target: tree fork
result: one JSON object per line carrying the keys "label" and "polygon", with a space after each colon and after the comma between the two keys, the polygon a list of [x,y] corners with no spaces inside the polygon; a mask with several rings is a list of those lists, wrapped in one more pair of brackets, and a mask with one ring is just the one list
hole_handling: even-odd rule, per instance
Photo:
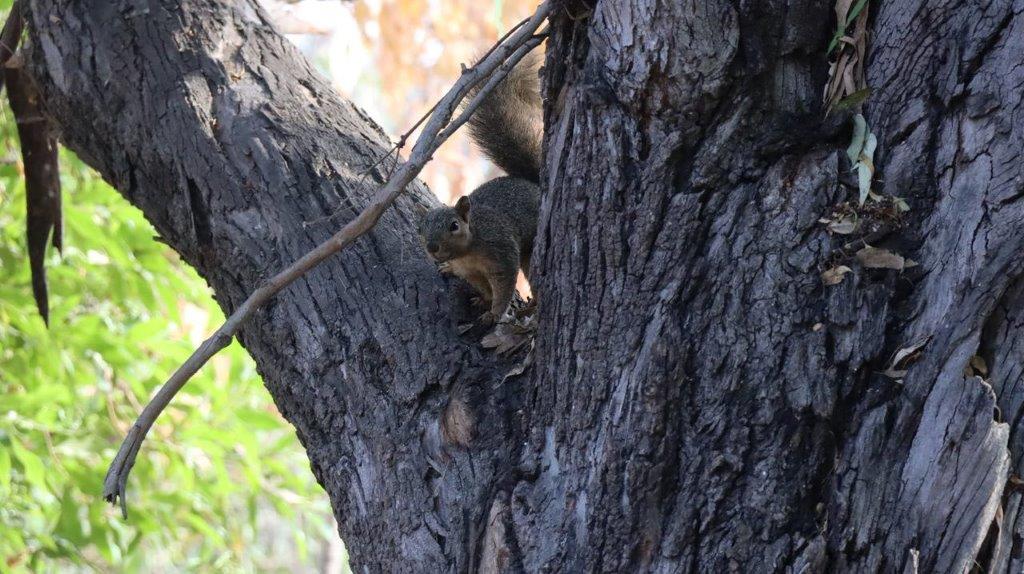
{"label": "tree fork", "polygon": [[[911,208],[894,232],[871,241],[920,263],[907,271],[867,269],[852,260],[842,283],[825,287],[818,276],[852,237],[832,236],[818,220],[855,195],[844,186],[846,132],[821,121],[833,5],[827,1],[674,3],[632,1],[554,4],[546,66],[546,188],[531,280],[540,308],[532,370],[500,383],[509,367],[457,336],[447,285],[416,252],[412,203],[435,201],[415,183],[361,240],[303,276],[238,331],[282,413],[294,426],[327,493],[356,567],[376,571],[469,571],[479,567],[531,571],[960,571],[979,559],[996,572],[1020,571],[1021,439],[1020,309],[1024,242],[1020,151],[1024,144],[1021,12],[1012,1],[931,5],[895,0],[872,5],[865,79],[873,91],[863,113],[877,138],[875,193],[903,198]],[[65,141],[144,212],[166,240],[207,278],[226,311],[236,309],[271,270],[283,268],[332,234],[311,222],[341,210],[353,218],[385,178],[373,164],[390,146],[363,113],[337,99],[269,25],[253,2],[140,2],[127,14],[104,3],[63,3],[54,22],[54,2],[36,0],[27,5],[28,63]],[[423,446],[455,383],[474,385],[482,433],[470,447],[439,459]],[[899,382],[881,374],[895,354],[927,337]]]}

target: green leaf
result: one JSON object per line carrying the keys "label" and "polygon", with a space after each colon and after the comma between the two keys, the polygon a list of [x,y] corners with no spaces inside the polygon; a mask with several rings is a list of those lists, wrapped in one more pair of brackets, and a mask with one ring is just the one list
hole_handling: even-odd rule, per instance
{"label": "green leaf", "polygon": [[40,458],[22,445],[16,438],[12,442],[12,451],[20,463],[26,480],[30,485],[42,488],[46,488],[46,473],[44,464]]}
{"label": "green leaf", "polygon": [[849,27],[849,25],[853,23],[859,15],[866,5],[868,0],[859,0],[854,6],[847,17],[846,21],[844,25],[844,29]]}
{"label": "green leaf", "polygon": [[12,477],[12,467],[10,455],[5,447],[0,447],[0,493],[6,493],[10,490],[10,486]]}
{"label": "green leaf", "polygon": [[828,45],[826,53],[827,56],[831,54],[837,46],[840,41],[846,34],[847,29],[854,21],[867,4],[867,0],[859,0],[857,4],[852,8],[846,18],[843,22],[837,22],[837,28],[832,37]]}
{"label": "green leaf", "polygon": [[859,198],[859,204],[863,205],[867,199],[871,192],[871,181],[874,173],[873,156],[877,143],[876,135],[869,132],[860,155],[860,160],[856,165],[858,176]]}
{"label": "green leaf", "polygon": [[281,428],[282,422],[279,417],[265,411],[249,408],[242,408],[235,411],[238,418],[251,430],[276,430]]}
{"label": "green leaf", "polygon": [[864,88],[847,96],[836,103],[833,109],[836,111],[843,111],[848,110],[860,105],[868,99],[871,93],[871,88]]}
{"label": "green leaf", "polygon": [[865,118],[860,114],[856,114],[853,119],[854,123],[854,128],[850,143],[847,150],[847,154],[851,164],[855,164],[858,160],[864,145],[865,136],[867,132],[867,127]]}
{"label": "green leaf", "polygon": [[[311,544],[335,533],[316,526],[332,519],[326,499],[309,470],[309,464],[292,430],[278,417],[249,355],[235,342],[180,395],[158,421],[142,449],[129,484],[130,519],[126,521],[99,497],[107,466],[125,432],[156,388],[191,353],[193,332],[207,333],[223,318],[206,283],[167,246],[154,241],[155,230],[140,213],[72,153],[61,149],[60,175],[65,192],[65,251],[48,259],[52,328],[47,330],[34,310],[24,241],[25,193],[17,161],[15,126],[9,113],[0,115],[0,395],[0,570],[52,572],[229,571],[259,572],[279,570],[278,557],[256,550],[267,533],[261,530],[266,515],[282,531],[301,532]],[[314,555],[296,565],[300,571],[315,571]]]}

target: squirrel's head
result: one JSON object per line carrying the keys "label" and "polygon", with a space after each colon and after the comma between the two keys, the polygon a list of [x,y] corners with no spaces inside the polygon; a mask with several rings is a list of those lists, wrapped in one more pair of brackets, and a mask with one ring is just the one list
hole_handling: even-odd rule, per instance
{"label": "squirrel's head", "polygon": [[419,224],[419,232],[423,245],[429,256],[439,263],[460,257],[468,251],[472,238],[469,222],[470,199],[464,196],[459,199],[454,208],[445,206],[424,211]]}

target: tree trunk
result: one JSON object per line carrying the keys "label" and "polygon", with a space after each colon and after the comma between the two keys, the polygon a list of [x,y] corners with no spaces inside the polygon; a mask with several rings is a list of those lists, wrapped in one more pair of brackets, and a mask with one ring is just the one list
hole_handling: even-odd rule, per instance
{"label": "tree trunk", "polygon": [[[466,312],[464,298],[420,255],[412,204],[436,201],[418,184],[382,220],[375,231],[286,290],[241,333],[282,413],[296,428],[318,479],[329,495],[355,568],[364,571],[795,571],[1021,571],[1024,561],[1021,489],[1024,337],[1015,330],[1024,320],[1024,177],[1019,156],[1024,143],[1024,2],[926,4],[909,0],[873,2],[866,116],[878,139],[876,193],[904,198],[912,209],[890,228],[867,237],[831,235],[818,220],[855,195],[847,186],[848,116],[825,119],[820,100],[827,73],[826,49],[834,26],[831,1],[668,3],[626,0],[562,4],[552,20],[547,60],[545,194],[531,280],[541,306],[533,364],[524,374],[505,378],[516,362],[494,358],[453,328]],[[366,114],[337,97],[270,25],[253,0],[103,3],[30,1],[28,62],[64,140],[143,211],[165,239],[210,282],[222,307],[231,311],[260,280],[300,256],[356,213],[385,175],[383,167],[362,175],[386,150],[388,142]],[[480,430],[467,449],[446,444],[438,425],[452,394],[468,397]],[[862,267],[853,255],[865,241],[913,259],[919,265],[902,271]],[[882,375],[895,352],[927,342],[900,365],[906,376]],[[853,268],[837,286],[824,286],[819,272],[839,263]]]}

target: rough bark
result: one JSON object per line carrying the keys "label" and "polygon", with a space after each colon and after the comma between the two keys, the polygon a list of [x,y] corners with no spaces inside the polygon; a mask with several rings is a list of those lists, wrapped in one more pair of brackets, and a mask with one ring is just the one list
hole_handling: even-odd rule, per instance
{"label": "rough bark", "polygon": [[[341,100],[268,21],[256,2],[207,2],[30,2],[28,59],[65,142],[144,212],[162,237],[207,279],[224,310],[233,310],[258,283],[318,244],[361,209],[389,166],[387,162],[363,175],[387,150],[390,142],[361,110]],[[415,234],[414,202],[437,202],[418,184],[388,212],[370,235],[284,291],[243,330],[240,339],[254,358],[280,411],[295,426],[316,475],[331,498],[344,540],[350,541],[355,564],[373,571],[390,571],[397,564],[425,572],[468,567],[476,528],[485,521],[500,462],[509,459],[513,441],[500,441],[502,422],[471,451],[438,452],[436,423],[454,384],[495,380],[498,364],[456,333],[450,290],[422,255]],[[146,484],[128,485],[144,497]]]}
{"label": "rough bark", "polygon": [[[421,256],[415,239],[412,203],[436,201],[417,185],[369,236],[286,291],[242,332],[277,405],[296,429],[330,498],[355,566],[366,571],[907,571],[963,571],[977,564],[1001,572],[1020,572],[1024,543],[1020,484],[1024,403],[1021,325],[1024,197],[1019,154],[1024,144],[1024,1],[998,0],[985,4],[891,0],[873,7],[866,115],[878,139],[876,192],[905,198],[912,209],[897,230],[873,241],[920,263],[906,272],[860,268],[831,288],[818,277],[847,239],[831,236],[817,220],[855,193],[846,188],[845,117],[821,118],[832,5],[828,1],[672,3],[626,0],[599,2],[591,12],[573,2],[552,19],[546,71],[546,189],[531,280],[541,307],[533,366],[522,376],[503,378],[509,368],[454,331],[462,301]],[[384,174],[361,175],[388,143],[367,116],[332,93],[249,1],[85,3],[36,0],[29,5],[30,64],[64,141],[142,209],[167,241],[210,282],[221,305],[230,310],[262,279],[326,237],[335,225],[315,222],[331,212],[350,219]],[[438,421],[452,392],[469,396],[481,431],[467,449],[439,447]],[[929,340],[901,383],[880,374],[895,351],[922,338]],[[975,354],[986,360],[987,379],[963,373]]]}

